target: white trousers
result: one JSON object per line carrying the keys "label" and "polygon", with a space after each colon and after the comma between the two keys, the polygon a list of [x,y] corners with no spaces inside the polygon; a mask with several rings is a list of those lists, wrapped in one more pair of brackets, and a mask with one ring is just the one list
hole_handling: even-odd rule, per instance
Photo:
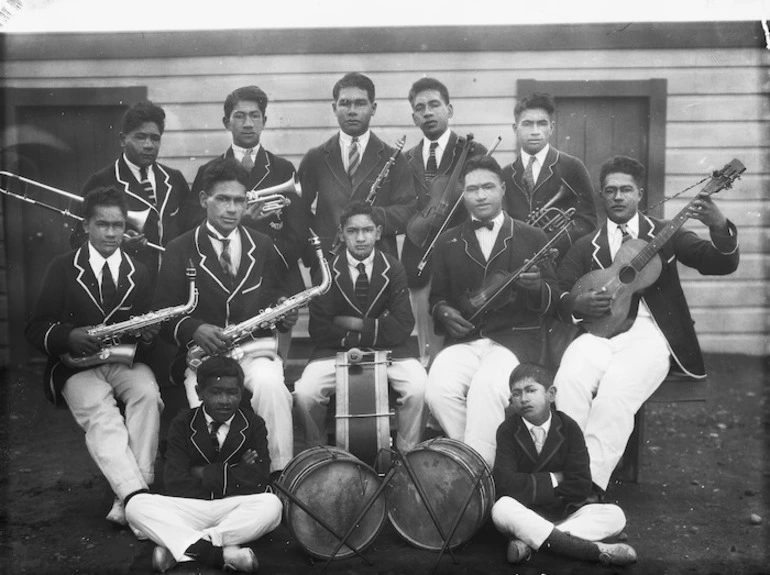
{"label": "white trousers", "polygon": [[278,497],[270,493],[228,497],[223,499],[209,500],[175,497],[153,494],[139,494],[131,498],[126,508],[126,518],[131,526],[147,535],[155,544],[168,548],[178,562],[192,560],[185,553],[189,546],[201,539],[209,540],[214,546],[240,545],[257,539],[279,526],[281,519],[282,505]]}
{"label": "white trousers", "polygon": [[584,432],[590,459],[592,480],[599,488],[606,489],[612,473],[623,454],[634,425],[634,415],[663,381],[669,370],[669,352],[665,338],[649,316],[637,318],[630,330],[608,339],[586,334],[581,335],[567,348],[555,378],[557,408],[573,418]]}
{"label": "white trousers", "polygon": [[411,305],[414,315],[417,334],[420,359],[423,366],[428,367],[432,361],[441,350],[444,344],[445,335],[439,335],[435,333],[433,319],[430,314],[429,297],[432,280],[427,285],[416,288],[409,288],[409,296]]}
{"label": "white trousers", "polygon": [[[163,405],[153,372],[146,365],[138,363],[131,367],[116,363],[109,363],[80,372],[68,378],[62,391],[63,396],[78,425],[85,431],[87,447],[91,456],[109,483],[113,491],[121,500],[131,493],[148,487],[154,480],[154,464],[157,452],[160,417]],[[125,418],[121,415],[116,399],[125,405]]]}
{"label": "white trousers", "polygon": [[[306,366],[300,379],[295,384],[294,395],[298,428],[304,432],[307,447],[326,444],[326,413],[331,397],[336,391],[336,366],[335,359],[313,360]],[[426,418],[425,393],[428,377],[425,370],[417,359],[407,358],[394,360],[387,368],[388,382],[397,394],[398,428],[396,443],[399,450],[408,451],[418,444],[422,436]]]}
{"label": "white trousers", "polygon": [[520,362],[513,352],[491,340],[485,338],[466,343],[456,344],[446,348],[439,353],[430,369],[426,398],[430,410],[448,437],[464,442],[477,451],[492,469],[494,464],[496,444],[496,431],[505,418],[505,410],[510,400],[509,375]]}
{"label": "white trousers", "polygon": [[511,497],[503,496],[492,507],[492,520],[498,531],[509,537],[524,541],[529,547],[538,550],[553,531],[554,527],[575,537],[590,541],[599,541],[618,534],[622,531],[626,523],[626,517],[621,508],[613,504],[591,504],[583,506],[564,520],[554,523],[549,521]]}
{"label": "white trousers", "polygon": [[[255,413],[264,419],[267,431],[268,447],[271,460],[271,472],[282,470],[293,457],[292,395],[284,383],[283,361],[279,358],[273,359],[265,357],[252,358],[248,356],[239,361],[245,376],[244,386],[252,392],[251,405]],[[190,407],[197,407],[201,402],[195,390],[197,383],[195,372],[188,368],[185,372],[185,388]]]}

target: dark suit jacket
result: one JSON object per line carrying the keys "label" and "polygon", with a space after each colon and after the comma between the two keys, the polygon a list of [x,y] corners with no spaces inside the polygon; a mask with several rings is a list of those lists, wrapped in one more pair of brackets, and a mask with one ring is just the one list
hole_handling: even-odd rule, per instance
{"label": "dark suit jacket", "polygon": [[[674,363],[672,367],[693,378],[705,378],[705,369],[692,318],[678,276],[677,261],[706,275],[726,275],[736,270],[739,262],[737,231],[732,223],[728,222],[732,233],[732,237],[711,235],[713,243],[700,238],[692,231],[682,228],[664,245],[660,253],[663,263],[663,269],[657,281],[642,292],[644,298],[654,319],[667,341]],[[590,271],[608,268],[612,263],[605,225],[594,233],[580,239],[567,254],[558,269],[560,287],[568,293],[578,279]],[[641,215],[640,220],[639,239],[651,241],[668,222]],[[562,319],[571,323],[573,299],[565,293],[561,300],[559,312]],[[632,307],[629,314],[634,318],[637,310]]]}
{"label": "dark suit jacket", "polygon": [[[263,419],[251,411],[238,409],[233,417],[228,434],[220,449],[219,453],[215,454],[202,406],[181,412],[171,423],[168,434],[164,477],[166,494],[170,496],[211,500],[240,495],[263,493],[269,484],[270,457],[268,452],[267,433]],[[249,449],[256,450],[259,459],[252,465],[245,466],[240,463],[242,455]],[[196,466],[203,466],[203,478],[199,479],[190,474],[190,469]]]}
{"label": "dark suit jacket", "polygon": [[[346,206],[353,202],[364,201],[369,194],[372,185],[394,150],[372,133],[352,183],[347,175],[342,162],[338,132],[322,145],[308,151],[300,164],[299,175],[303,192],[303,199],[308,209],[317,198],[316,211],[310,225],[320,238],[325,252],[329,250],[337,233],[340,215]],[[414,212],[416,199],[412,175],[403,155],[399,155],[389,174],[380,187],[374,205],[375,210],[383,223],[383,239],[378,246],[392,255],[397,255],[395,235],[405,231],[407,221]]]}
{"label": "dark suit jacket", "polygon": [[[422,153],[423,143],[422,138],[418,144],[406,152],[405,156],[413,174],[415,190],[418,198],[417,205],[417,211],[421,210],[430,203],[431,195],[431,185],[425,180],[425,161]],[[406,270],[409,287],[417,287],[426,285],[430,278],[432,269],[431,258],[421,274],[417,274],[417,266],[426,250],[417,246],[405,236],[401,259]],[[443,176],[442,181],[447,181],[455,168],[463,150],[462,142],[458,147],[458,135],[451,130],[447,145],[438,168],[436,177]],[[463,204],[452,217],[446,229],[459,225],[467,218],[467,211]],[[487,149],[482,145],[472,141],[472,148],[467,157],[469,158],[475,155],[486,155]],[[443,190],[443,186],[433,193],[440,194]]]}
{"label": "dark suit jacket", "polygon": [[[189,289],[185,270],[191,260],[197,271],[196,284],[198,292],[197,306],[189,315],[165,322],[160,331],[165,338],[179,346],[179,356],[184,355],[196,329],[203,324],[211,324],[221,327],[242,322],[256,315],[286,293],[284,281],[287,270],[283,260],[269,238],[263,234],[241,226],[242,252],[238,273],[233,286],[229,285],[207,233],[205,223],[176,239],[168,246],[159,275],[158,287],[153,305],[156,309],[183,304],[187,300]],[[254,333],[258,336],[269,335],[269,331]]]}
{"label": "dark suit jacket", "polygon": [[[128,205],[129,212],[140,212],[150,210],[143,230],[148,241],[155,244],[165,246],[172,240],[196,225],[195,218],[200,209],[197,197],[193,196],[184,177],[181,172],[159,163],[154,164],[157,206],[152,204],[142,186],[136,179],[121,155],[117,160],[89,177],[81,192],[82,196],[96,187],[110,186],[124,192]],[[159,251],[145,248],[131,254],[145,265],[154,280],[157,274],[159,262]],[[70,241],[72,248],[80,246],[85,240],[86,236],[81,226],[75,226]]]}
{"label": "dark suit jacket", "polygon": [[[551,520],[562,519],[584,504],[592,485],[588,453],[582,432],[576,422],[560,411],[552,410],[551,426],[542,451],[538,455],[530,433],[521,417],[514,413],[510,414],[497,430],[496,439],[496,454],[493,474],[497,499],[507,495]],[[550,473],[563,472],[563,481],[554,489]]]}
{"label": "dark suit jacket", "polygon": [[[434,272],[429,302],[437,332],[444,327],[436,316],[436,309],[439,304],[445,303],[458,310],[462,310],[468,294],[480,288],[487,276],[496,272],[508,274],[517,270],[547,242],[544,232],[506,216],[488,261],[484,259],[474,231],[469,221],[446,232],[440,236],[434,255]],[[517,295],[502,306],[488,314],[481,322],[482,328],[462,340],[467,341],[487,337],[512,350],[521,362],[540,362],[543,344],[542,333],[543,317],[551,314],[555,309],[559,294],[555,274],[550,264],[546,262],[540,268],[543,281],[539,295],[532,295],[514,285],[511,292]],[[447,341],[448,346],[457,341]]]}
{"label": "dark suit jacket", "polygon": [[[263,219],[255,220],[245,215],[240,224],[268,235],[284,257],[289,268],[289,290],[294,294],[305,288],[297,262],[306,248],[308,237],[308,214],[300,197],[294,192],[285,192],[284,194],[292,203],[280,212],[275,212]],[[291,162],[266,150],[263,145],[259,147],[254,166],[249,175],[248,190],[261,190],[279,185],[294,177],[295,170]],[[202,176],[211,161],[199,168],[192,186],[192,193],[197,198],[202,190]],[[221,157],[226,158],[235,158],[231,146]],[[205,219],[205,213],[201,207],[199,221]]]}
{"label": "dark suit jacket", "polygon": [[[383,349],[392,350],[392,358],[417,357],[417,349],[415,343],[408,340],[414,325],[414,319],[410,305],[403,266],[394,258],[376,249],[366,310],[359,306],[347,261],[347,255],[345,251],[335,257],[331,266],[333,282],[331,289],[325,294],[313,299],[310,304],[310,315],[309,332],[315,348],[310,360],[335,356],[337,352],[360,346],[377,350]],[[332,323],[337,314],[364,318],[364,328],[361,333],[348,331]]]}
{"label": "dark suit jacket", "polygon": [[[565,199],[558,201],[555,206],[564,210],[573,207],[577,210],[573,218],[574,224],[566,236],[559,241],[556,246],[559,250],[559,261],[579,238],[595,230],[597,226],[597,219],[594,194],[590,176],[584,164],[577,158],[560,151],[551,146],[547,154],[531,197],[526,193],[523,181],[524,167],[519,153],[515,161],[504,168],[503,173],[506,190],[505,208],[509,215],[515,219],[526,221],[528,214],[544,205],[562,190],[566,192]],[[551,231],[549,238],[553,236]]]}
{"label": "dark suit jacket", "polygon": [[48,266],[34,311],[26,329],[26,338],[36,348],[49,356],[45,372],[45,392],[47,399],[57,405],[61,399],[61,391],[68,378],[82,370],[71,368],[62,363],[59,356],[69,352],[68,339],[70,332],[77,327],[116,323],[150,311],[152,290],[148,273],[144,266],[124,253],[116,289],[116,295],[111,305],[106,309],[101,304],[99,285],[88,261],[89,255],[87,243],[73,252],[56,257]]}

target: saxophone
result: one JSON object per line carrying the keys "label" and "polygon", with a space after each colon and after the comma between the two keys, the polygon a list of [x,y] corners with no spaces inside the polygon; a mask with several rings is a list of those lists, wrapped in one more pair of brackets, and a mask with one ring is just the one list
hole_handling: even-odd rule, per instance
{"label": "saxophone", "polygon": [[136,343],[126,344],[121,344],[120,339],[124,334],[128,334],[173,318],[190,313],[197,305],[198,293],[195,285],[196,275],[196,269],[191,266],[186,269],[186,276],[189,281],[189,297],[187,303],[151,312],[117,323],[106,325],[98,325],[88,330],[89,335],[100,340],[102,346],[100,350],[93,354],[82,356],[73,356],[69,353],[59,356],[64,364],[72,368],[83,369],[107,363],[121,363],[132,367],[137,347]]}
{"label": "saxophone", "polygon": [[[331,286],[331,275],[329,265],[322,253],[321,242],[318,236],[314,235],[308,239],[314,249],[320,265],[322,274],[321,283],[292,296],[283,302],[274,306],[261,311],[255,316],[240,323],[231,325],[223,330],[222,335],[230,341],[226,350],[220,353],[237,361],[248,355],[277,357],[274,341],[265,344],[264,339],[252,339],[252,332],[266,325],[273,326],[290,312],[305,305],[313,298],[327,292]],[[186,358],[187,366],[194,371],[206,360],[210,357],[201,346],[194,344],[188,350]]]}

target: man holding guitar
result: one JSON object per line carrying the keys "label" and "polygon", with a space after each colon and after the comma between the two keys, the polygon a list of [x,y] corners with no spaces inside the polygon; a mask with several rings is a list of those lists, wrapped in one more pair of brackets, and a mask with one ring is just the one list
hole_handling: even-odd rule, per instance
{"label": "man holding guitar", "polygon": [[[726,275],[736,270],[739,260],[736,230],[710,198],[710,194],[727,186],[744,168],[736,159],[720,173],[671,221],[661,221],[639,213],[638,206],[643,196],[644,166],[635,159],[617,156],[604,163],[600,172],[601,197],[608,219],[601,229],[580,239],[568,252],[558,269],[560,287],[566,291],[561,298],[559,312],[563,320],[581,326],[588,332],[581,335],[567,348],[555,379],[559,394],[557,408],[572,417],[585,433],[595,491],[601,496],[633,430],[635,413],[663,381],[671,368],[695,379],[705,378],[705,370],[692,319],[681,286],[676,265],[678,261],[706,275]],[[709,227],[711,241],[701,239],[693,232],[680,227],[688,218],[697,219]]]}

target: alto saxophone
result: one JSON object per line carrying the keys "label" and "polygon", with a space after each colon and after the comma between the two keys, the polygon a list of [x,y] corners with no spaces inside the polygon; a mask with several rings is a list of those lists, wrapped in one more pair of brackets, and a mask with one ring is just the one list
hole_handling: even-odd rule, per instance
{"label": "alto saxophone", "polygon": [[[225,328],[221,335],[230,341],[226,350],[219,353],[238,361],[246,355],[271,355],[275,358],[274,343],[267,346],[273,350],[266,349],[263,341],[252,339],[252,333],[263,326],[268,325],[273,326],[290,312],[305,305],[313,298],[327,292],[331,286],[331,275],[329,265],[322,253],[321,242],[318,236],[314,235],[308,239],[314,249],[320,265],[322,275],[320,284],[292,296],[281,303],[261,311],[255,316],[240,323]],[[186,358],[187,366],[194,371],[211,356],[199,345],[195,344],[188,349]]]}
{"label": "alto saxophone", "polygon": [[64,364],[73,368],[84,369],[107,363],[121,363],[132,367],[137,347],[136,343],[126,344],[120,344],[120,338],[125,334],[132,333],[142,329],[191,312],[197,305],[198,293],[195,285],[196,275],[196,269],[191,266],[186,269],[186,276],[189,281],[189,297],[187,303],[151,312],[117,323],[106,325],[98,325],[88,330],[88,335],[97,338],[102,346],[100,350],[93,354],[82,356],[73,356],[69,353],[59,356]]}

